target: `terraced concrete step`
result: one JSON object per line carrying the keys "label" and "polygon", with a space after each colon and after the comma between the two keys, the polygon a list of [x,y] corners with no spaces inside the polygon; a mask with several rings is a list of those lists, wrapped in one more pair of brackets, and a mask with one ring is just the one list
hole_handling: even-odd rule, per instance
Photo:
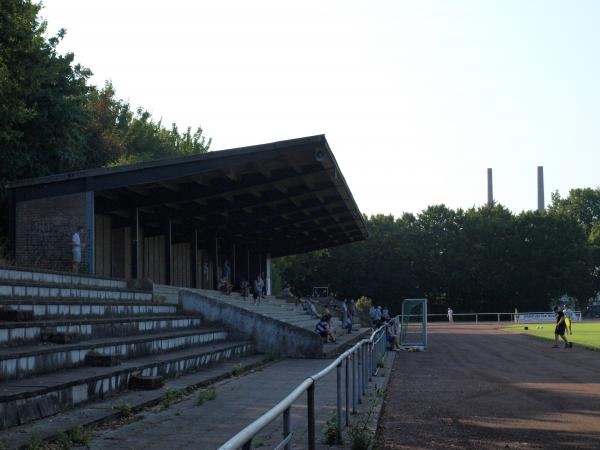
{"label": "terraced concrete step", "polygon": [[63,298],[97,299],[108,300],[153,301],[153,295],[151,292],[125,289],[120,289],[100,287],[74,287],[69,285],[59,286],[48,284],[13,282],[0,281],[0,299],[5,298],[25,298],[40,299]]}
{"label": "terraced concrete step", "polygon": [[125,360],[160,353],[169,352],[226,339],[228,335],[227,331],[223,329],[206,328],[187,331],[179,331],[147,335],[100,339],[96,339],[74,344],[60,345],[53,344],[0,349],[0,379],[4,380],[19,379],[85,365],[85,357],[88,352],[92,351],[105,355],[118,355],[120,359]]}
{"label": "terraced concrete step", "polygon": [[52,284],[110,288],[124,289],[128,288],[126,280],[87,275],[78,275],[69,273],[35,269],[6,266],[0,266],[0,280],[48,283]]}
{"label": "terraced concrete step", "polygon": [[177,306],[153,302],[100,300],[71,298],[67,299],[58,298],[50,300],[14,299],[6,300],[0,299],[0,308],[25,311],[33,311],[34,320],[42,320],[56,318],[130,316],[154,314],[176,314]]}
{"label": "terraced concrete step", "polygon": [[39,341],[43,332],[66,333],[75,336],[78,340],[116,336],[125,336],[178,329],[196,328],[202,325],[202,319],[197,316],[187,316],[168,315],[164,316],[125,317],[75,320],[48,320],[29,322],[0,322],[0,346],[31,345]]}
{"label": "terraced concrete step", "polygon": [[184,350],[134,359],[114,367],[85,367],[46,375],[26,380],[13,380],[0,385],[0,429],[27,423],[94,400],[106,398],[128,388],[131,374],[138,373],[145,376],[161,376],[169,378],[191,373],[208,366],[254,353],[254,344],[250,341],[231,341],[200,346]]}

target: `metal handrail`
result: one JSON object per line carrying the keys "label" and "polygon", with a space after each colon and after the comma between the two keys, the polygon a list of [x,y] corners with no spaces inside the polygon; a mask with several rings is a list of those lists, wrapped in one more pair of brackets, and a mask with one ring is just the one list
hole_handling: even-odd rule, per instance
{"label": "metal handrail", "polygon": [[[367,380],[375,373],[378,359],[385,351],[385,324],[372,333],[368,339],[363,339],[340,355],[330,364],[322,370],[306,379],[276,405],[223,444],[218,450],[251,449],[254,437],[283,413],[283,440],[275,447],[290,450],[293,435],[291,419],[291,408],[293,404],[303,393],[307,391],[308,427],[308,449],[315,449],[315,412],[314,391],[316,382],[336,369],[337,373],[337,403],[338,437],[340,439],[343,420],[343,413],[345,409],[345,425],[349,426],[350,402],[350,383],[352,383],[352,413],[356,413],[356,404],[362,402],[362,396],[366,395]],[[342,405],[342,364],[346,362],[345,379],[345,408]],[[350,371],[350,360],[352,367]]]}

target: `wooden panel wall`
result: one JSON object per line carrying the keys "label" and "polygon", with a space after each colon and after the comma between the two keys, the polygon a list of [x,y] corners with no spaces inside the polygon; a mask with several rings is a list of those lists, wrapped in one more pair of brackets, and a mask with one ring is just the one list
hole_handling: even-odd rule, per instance
{"label": "wooden panel wall", "polygon": [[173,256],[172,271],[173,269],[172,285],[183,287],[191,287],[191,243],[179,243],[173,245]]}
{"label": "wooden panel wall", "polygon": [[111,269],[112,255],[111,233],[112,235],[111,224],[111,220],[110,216],[99,214],[95,216],[95,271],[96,275],[112,277]]}
{"label": "wooden panel wall", "polygon": [[156,283],[163,284],[166,282],[165,245],[165,236],[151,236],[143,239],[143,269],[144,277],[151,279]]}

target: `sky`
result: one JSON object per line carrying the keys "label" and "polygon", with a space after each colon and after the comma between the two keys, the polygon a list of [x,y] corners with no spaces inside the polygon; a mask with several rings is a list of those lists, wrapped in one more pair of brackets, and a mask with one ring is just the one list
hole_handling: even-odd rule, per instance
{"label": "sky", "polygon": [[47,19],[50,35],[64,27],[68,33],[58,49],[75,53],[75,60],[93,71],[92,83],[100,86],[111,79],[119,96],[135,107],[142,106],[164,123],[203,128],[213,140],[212,151],[324,133],[361,211],[369,215],[416,213],[433,204],[464,208],[483,205],[487,199],[487,167],[494,168],[494,198],[515,212],[537,208],[537,166],[544,166],[546,203],[554,190],[565,196],[571,188],[600,186],[600,59],[597,54],[600,41],[600,2],[592,0],[476,0],[304,1],[222,0],[218,1],[150,0],[45,0],[42,16]]}

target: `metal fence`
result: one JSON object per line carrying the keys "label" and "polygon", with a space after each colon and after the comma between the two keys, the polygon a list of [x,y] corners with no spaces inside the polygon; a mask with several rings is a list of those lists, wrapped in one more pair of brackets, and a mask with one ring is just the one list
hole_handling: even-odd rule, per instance
{"label": "metal fence", "polygon": [[[552,322],[554,319],[554,312],[544,312],[501,313],[496,312],[484,313],[453,313],[453,322],[468,323],[472,323],[476,324],[483,323],[515,323],[519,324],[521,323]],[[449,319],[447,314],[428,314],[428,322],[448,322]],[[582,316],[581,311],[574,311],[576,321],[582,321]]]}
{"label": "metal fence", "polygon": [[337,426],[338,439],[341,439],[342,428],[349,426],[351,413],[356,414],[358,404],[362,403],[372,376],[377,374],[379,360],[386,352],[386,329],[385,325],[374,331],[368,339],[364,339],[345,352],[324,369],[308,378],[299,385],[275,406],[234,436],[221,446],[219,450],[251,449],[253,440],[257,434],[275,420],[281,416],[283,420],[283,440],[274,448],[290,450],[294,433],[291,412],[292,405],[302,394],[307,393],[307,401],[308,449],[314,450],[316,445],[315,390],[316,383],[325,376],[335,370],[337,377]]}

